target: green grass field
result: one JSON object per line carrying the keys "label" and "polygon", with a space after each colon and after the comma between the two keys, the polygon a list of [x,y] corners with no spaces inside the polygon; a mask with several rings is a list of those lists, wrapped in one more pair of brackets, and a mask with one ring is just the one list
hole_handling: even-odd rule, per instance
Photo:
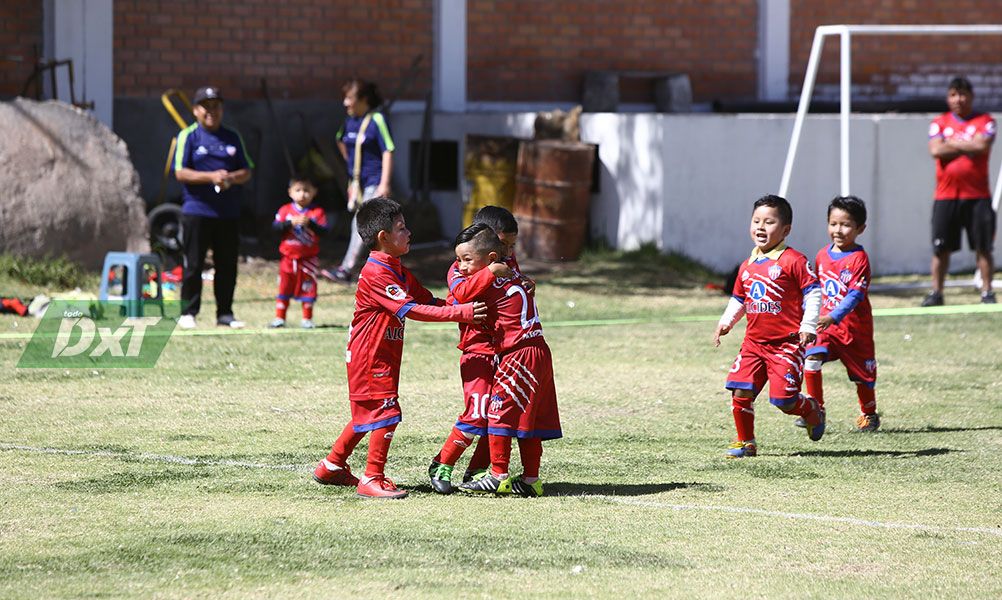
{"label": "green grass field", "polygon": [[[349,417],[343,356],[352,291],[325,283],[315,319],[326,327],[313,331],[263,331],[272,311],[274,265],[242,266],[236,312],[257,330],[219,335],[174,334],[155,368],[131,370],[15,369],[33,320],[0,317],[0,415],[0,598],[156,597],[160,598],[503,597],[511,595],[561,597],[1002,598],[1002,346],[999,312],[877,316],[878,401],[884,427],[875,434],[855,433],[855,392],[838,363],[825,367],[829,430],[816,444],[762,397],[758,403],[759,457],[735,461],[722,458],[734,431],[723,381],[743,334],[741,327],[714,349],[710,337],[726,297],[703,289],[699,270],[673,277],[666,259],[599,254],[539,277],[538,303],[554,358],[565,439],[546,443],[542,469],[548,496],[538,499],[435,496],[426,481],[426,468],[461,408],[455,327],[409,323],[400,390],[405,417],[391,449],[387,473],[412,494],[403,501],[365,501],[351,489],[319,487],[308,476]],[[916,306],[922,292],[901,296],[873,295],[877,310]],[[950,290],[950,304],[977,302],[974,292]],[[0,282],[22,295],[39,290],[7,279]],[[356,471],[364,465],[364,442],[353,458]],[[291,325],[298,324],[298,304],[290,312]]]}

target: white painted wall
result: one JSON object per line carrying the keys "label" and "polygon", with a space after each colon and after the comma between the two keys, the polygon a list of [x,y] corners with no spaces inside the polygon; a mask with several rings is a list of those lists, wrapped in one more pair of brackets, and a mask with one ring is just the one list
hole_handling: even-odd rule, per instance
{"label": "white painted wall", "polygon": [[[651,241],[663,250],[678,250],[724,272],[748,254],[752,246],[747,230],[752,204],[757,197],[778,189],[794,115],[729,115],[587,114],[582,119],[582,139],[598,144],[601,163],[601,193],[592,197],[591,232],[606,239],[616,248],[631,249]],[[859,240],[869,251],[876,274],[928,273],[930,253],[929,227],[934,179],[933,163],[927,152],[927,127],[932,115],[855,115],[852,119],[852,192],[866,200],[870,213],[868,229]],[[796,213],[790,244],[811,256],[827,242],[825,222],[826,203],[839,191],[837,115],[811,115],[807,121],[788,195]],[[530,137],[535,113],[438,114],[433,119],[433,139],[459,141],[461,161],[465,133]],[[408,140],[420,138],[421,113],[394,113],[392,129],[399,145],[395,189],[407,190]],[[432,197],[441,212],[444,233],[450,237],[459,231],[462,202],[460,192],[435,192]],[[965,250],[954,255],[952,267],[973,270],[973,254]],[[1002,155],[998,148],[990,164],[993,186]],[[1002,246],[996,241],[996,257]]]}
{"label": "white painted wall", "polygon": [[[77,101],[94,101],[94,116],[111,128],[113,111],[113,0],[45,0],[43,5],[44,33],[43,53],[45,58],[58,60],[72,59],[74,71],[74,89]],[[65,66],[58,69],[57,86],[60,100],[70,102],[69,82]],[[49,75],[45,74],[46,92],[51,96],[52,90],[48,89]]]}

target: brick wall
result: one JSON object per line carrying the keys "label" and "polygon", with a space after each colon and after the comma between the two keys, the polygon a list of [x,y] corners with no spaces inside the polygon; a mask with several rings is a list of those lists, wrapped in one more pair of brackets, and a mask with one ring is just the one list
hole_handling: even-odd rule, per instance
{"label": "brick wall", "polygon": [[158,96],[167,88],[175,87],[190,92],[210,82],[221,87],[226,97],[244,99],[261,98],[260,79],[267,78],[270,95],[275,98],[339,98],[342,82],[353,74],[376,81],[386,95],[397,89],[415,55],[424,54],[423,64],[406,98],[421,98],[427,90],[431,71],[432,28],[432,0],[380,0],[376,3],[341,0],[213,0],[176,0],[160,2],[141,0],[114,0],[115,96],[134,97]]}
{"label": "brick wall", "polygon": [[[875,99],[944,97],[947,83],[954,75],[965,75],[971,79],[980,103],[991,106],[1002,106],[1002,36],[857,36],[852,40],[853,98]],[[975,24],[1002,23],[1002,3],[997,0],[953,0],[947,3],[921,0],[804,0],[791,2],[791,59],[790,82],[791,93],[799,93],[809,56],[815,28],[823,24]],[[837,98],[839,75],[839,41],[831,38],[825,45],[814,98]]]}
{"label": "brick wall", "polygon": [[[20,94],[27,78],[31,75],[35,59],[35,46],[41,55],[42,50],[42,3],[37,0],[4,0],[0,5],[0,96],[12,96]],[[28,92],[34,95],[34,87]]]}
{"label": "brick wall", "polygon": [[[468,97],[470,101],[579,101],[584,72],[593,69],[651,70],[689,73],[696,102],[708,101],[721,96],[752,98],[756,92],[756,46],[757,0],[705,0],[701,2],[667,2],[663,0],[626,0],[618,2],[599,0],[551,0],[545,3],[528,0],[468,0]],[[652,90],[632,89],[624,81],[622,100],[652,102]]]}

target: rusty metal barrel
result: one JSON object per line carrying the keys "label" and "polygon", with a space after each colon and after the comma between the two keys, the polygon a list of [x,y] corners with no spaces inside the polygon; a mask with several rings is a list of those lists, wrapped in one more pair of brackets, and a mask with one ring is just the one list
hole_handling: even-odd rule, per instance
{"label": "rusty metal barrel", "polygon": [[595,151],[591,144],[553,140],[525,141],[520,144],[517,163],[516,192],[513,212],[519,224],[518,254],[525,257],[559,261],[577,260],[584,244],[588,219],[592,173]]}

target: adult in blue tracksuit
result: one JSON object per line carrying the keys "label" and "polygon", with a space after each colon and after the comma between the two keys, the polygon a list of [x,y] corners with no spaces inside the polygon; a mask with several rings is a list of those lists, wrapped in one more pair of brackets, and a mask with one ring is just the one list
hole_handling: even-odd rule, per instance
{"label": "adult in blue tracksuit", "polygon": [[[349,80],[342,88],[347,118],[336,136],[337,145],[347,164],[350,180],[348,192],[348,211],[355,212],[365,202],[375,197],[390,195],[393,154],[395,147],[388,125],[383,115],[377,109],[383,102],[375,83],[355,78]],[[342,262],[333,275],[339,281],[350,281],[351,273],[363,252],[362,241],[357,231],[356,219],[353,217],[349,245]]]}
{"label": "adult in blue tracksuit", "polygon": [[214,280],[217,325],[235,328],[243,327],[244,323],[234,318],[232,304],[236,282],[239,239],[239,220],[241,209],[241,185],[250,180],[253,165],[239,133],[222,125],[223,100],[217,87],[207,86],[198,89],[193,98],[196,123],[183,130],[178,136],[174,165],[176,178],[182,185],[182,241],[184,253],[184,270],[181,294],[182,308],[178,326],[189,330],[196,326],[195,317],[200,311],[203,271],[207,249],[212,248],[215,271]]}

